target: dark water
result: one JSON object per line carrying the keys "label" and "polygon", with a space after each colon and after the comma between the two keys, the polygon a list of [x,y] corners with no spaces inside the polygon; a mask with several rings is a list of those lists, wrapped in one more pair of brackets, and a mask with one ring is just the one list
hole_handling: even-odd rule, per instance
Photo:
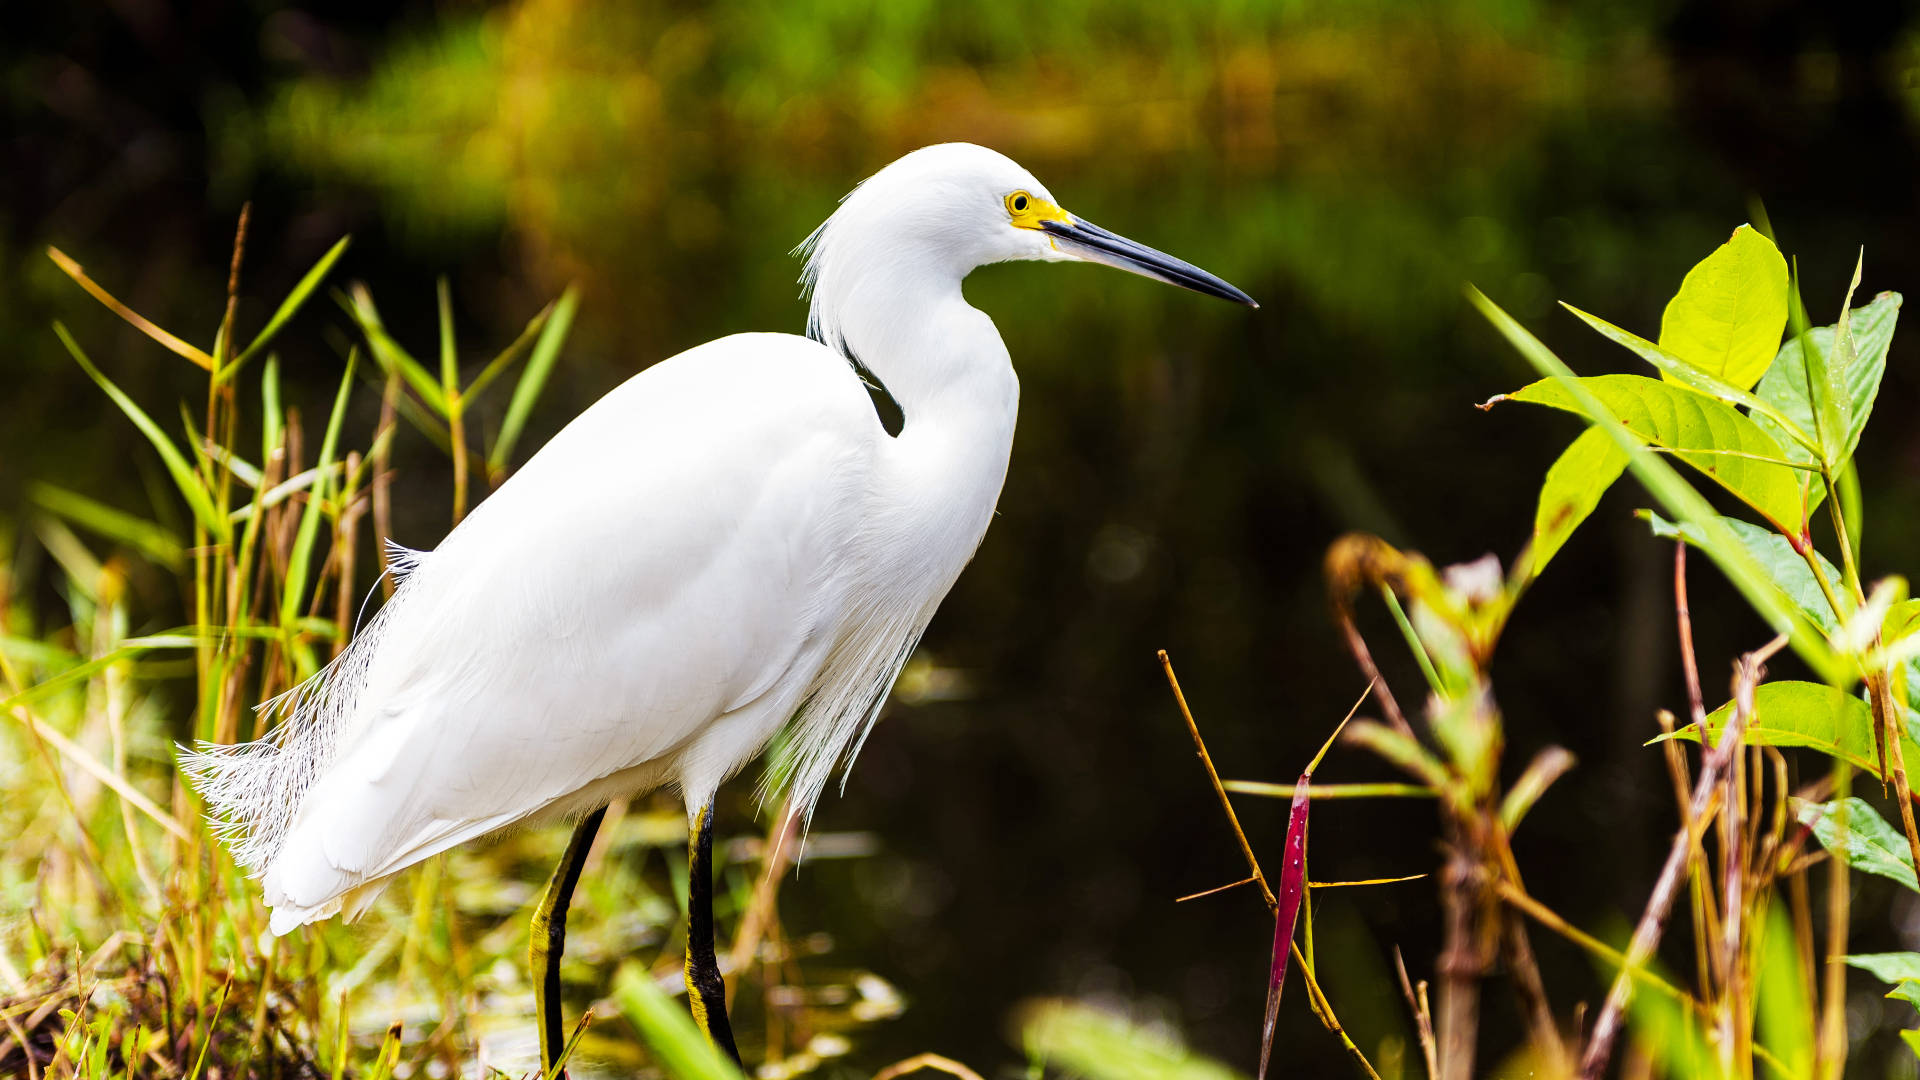
{"label": "dark water", "polygon": [[[535,1],[513,8],[417,4],[398,13],[257,3],[14,13],[34,25],[0,37],[9,166],[0,178],[0,327],[8,343],[0,444],[0,520],[40,475],[144,511],[143,450],[56,346],[45,324],[62,317],[136,396],[161,402],[190,384],[184,367],[111,322],[38,255],[54,242],[163,323],[210,338],[238,204],[254,200],[248,287],[275,296],[342,232],[356,235],[341,274],[367,282],[403,340],[431,341],[433,277],[449,275],[469,361],[478,364],[567,280],[586,290],[580,325],[530,435],[537,439],[644,363],[733,329],[800,329],[791,249],[853,182],[913,145],[958,137],[995,145],[1030,166],[1076,212],[1217,271],[1261,300],[1255,313],[1092,268],[1024,265],[982,269],[967,291],[998,323],[1021,373],[1023,417],[998,521],[927,637],[924,655],[964,688],[954,699],[896,703],[816,828],[878,832],[881,856],[809,867],[783,893],[788,925],[831,930],[841,959],[887,975],[911,1001],[905,1017],[863,1035],[855,1060],[868,1065],[931,1049],[986,1067],[1020,1060],[1006,1036],[1011,1005],[1036,994],[1099,996],[1178,1023],[1201,1048],[1250,1067],[1272,925],[1250,892],[1171,903],[1243,873],[1153,658],[1169,648],[1224,774],[1279,781],[1295,774],[1362,686],[1328,621],[1318,560],[1342,531],[1368,530],[1447,562],[1518,551],[1540,476],[1575,428],[1565,416],[1470,407],[1527,379],[1523,366],[1459,298],[1474,281],[1586,373],[1633,369],[1634,361],[1551,306],[1560,297],[1646,333],[1683,272],[1763,203],[1783,246],[1800,257],[1816,314],[1836,308],[1857,245],[1866,245],[1865,291],[1920,288],[1912,23],[1905,5],[1447,5],[1410,15],[1393,8],[986,7],[971,15],[855,5],[573,6]],[[1642,495],[1623,483],[1523,604],[1495,665],[1513,774],[1540,746],[1564,744],[1581,758],[1517,838],[1530,889],[1576,922],[1605,931],[1637,913],[1672,821],[1666,777],[1644,740],[1679,695],[1666,590],[1670,554],[1630,519]],[[1429,974],[1439,934],[1430,882],[1327,894],[1319,924],[1328,991],[1364,1048],[1408,1031],[1387,976],[1394,944]],[[1912,338],[1897,341],[1861,458],[1870,574],[1920,563],[1920,367]],[[1331,804],[1314,818],[1315,878],[1418,874],[1438,862],[1429,806]],[[1718,580],[1700,574],[1694,604],[1708,685],[1762,632]],[[431,448],[402,445],[401,541],[428,547],[445,517],[446,478]],[[314,409],[338,372],[338,314],[318,303],[286,341],[287,371]],[[1535,939],[1562,1008],[1603,992],[1585,958],[1542,933]],[[1281,1038],[1309,1076],[1346,1066],[1297,1000],[1283,1010]],[[1895,948],[1890,893],[1864,882],[1855,947]],[[1277,857],[1285,807],[1246,798],[1240,808],[1256,847]],[[1328,760],[1324,780],[1392,779],[1387,768],[1346,750]],[[1518,1020],[1498,987],[1487,998],[1491,1046],[1505,1045]],[[1417,675],[1388,665],[1409,700]]]}

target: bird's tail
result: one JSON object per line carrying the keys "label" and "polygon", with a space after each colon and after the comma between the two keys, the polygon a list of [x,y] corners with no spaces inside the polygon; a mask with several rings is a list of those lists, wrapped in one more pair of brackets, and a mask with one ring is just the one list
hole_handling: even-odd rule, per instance
{"label": "bird's tail", "polygon": [[202,798],[215,833],[233,854],[234,860],[258,878],[271,865],[294,822],[303,799],[323,770],[337,758],[356,714],[358,698],[385,631],[407,595],[405,580],[420,564],[424,555],[389,543],[389,566],[401,588],[334,661],[310,678],[258,707],[271,729],[263,739],[233,745],[204,742],[178,748],[178,766]]}

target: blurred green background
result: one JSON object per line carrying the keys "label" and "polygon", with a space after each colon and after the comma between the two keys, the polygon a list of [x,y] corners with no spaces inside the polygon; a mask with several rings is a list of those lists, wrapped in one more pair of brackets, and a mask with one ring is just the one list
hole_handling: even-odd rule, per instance
{"label": "blurred green background", "polygon": [[[1649,335],[1680,276],[1760,205],[1807,274],[1815,314],[1831,317],[1858,245],[1866,245],[1865,290],[1920,290],[1920,30],[1911,5],[1682,0],[1194,3],[1071,0],[955,5],[916,0],[280,4],[257,0],[116,3],[9,6],[0,34],[0,522],[21,520],[35,476],[150,515],[158,463],[59,348],[48,323],[64,319],[117,381],[161,416],[195,384],[190,369],[99,309],[43,256],[54,243],[140,312],[205,343],[221,311],[234,217],[254,203],[240,321],[248,328],[341,233],[356,237],[335,281],[367,281],[396,335],[424,352],[434,337],[433,278],[448,274],[469,362],[485,358],[570,281],[582,285],[583,311],[526,446],[642,366],[732,330],[802,328],[792,249],[853,183],[914,146],[958,138],[997,147],[1032,169],[1075,212],[1216,271],[1262,301],[1252,313],[1100,269],[1019,265],[980,270],[967,292],[1000,325],[1023,381],[1023,417],[998,521],[928,635],[921,664],[815,828],[877,834],[878,856],[807,866],[782,894],[788,924],[832,933],[836,961],[882,973],[907,996],[905,1015],[863,1033],[853,1060],[871,1066],[930,1049],[985,1067],[1016,1062],[1007,1009],[1032,994],[1091,996],[1181,1028],[1198,1047],[1249,1068],[1257,1043],[1271,922],[1251,892],[1172,903],[1243,873],[1153,658],[1169,648],[1225,775],[1285,781],[1297,772],[1362,686],[1327,619],[1319,556],[1341,531],[1367,529],[1445,563],[1519,549],[1543,470],[1577,428],[1567,417],[1471,408],[1528,377],[1460,296],[1475,282],[1589,374],[1635,364],[1552,305],[1561,297]],[[1668,599],[1670,552],[1630,519],[1640,492],[1622,484],[1519,611],[1496,670],[1514,763],[1555,742],[1582,759],[1518,837],[1531,891],[1583,926],[1616,927],[1641,906],[1673,819],[1652,710],[1681,702]],[[1324,980],[1347,1025],[1369,1052],[1409,1030],[1389,973],[1397,944],[1417,977],[1431,974],[1439,927],[1430,881],[1330,894],[1320,910]],[[1861,446],[1868,574],[1920,570],[1920,427],[1920,334],[1895,341],[1876,423]],[[1315,878],[1418,874],[1437,863],[1429,806],[1332,804],[1314,817]],[[338,379],[347,320],[322,301],[278,342],[294,397],[316,413]],[[397,541],[427,548],[445,531],[445,458],[410,433],[398,445]],[[1699,575],[1694,608],[1709,689],[1761,629],[1717,578]],[[1872,880],[1857,899],[1857,950],[1896,946],[1920,919]],[[1308,1076],[1345,1069],[1338,1047],[1292,996],[1278,1036]],[[1603,992],[1585,958],[1544,934],[1534,939],[1561,1001]],[[1241,809],[1257,848],[1277,858],[1286,806],[1247,798]],[[1322,779],[1389,778],[1383,766],[1336,750]],[[1857,1035],[1890,1040],[1874,988],[1861,985]],[[156,576],[145,598],[156,628],[176,622],[178,597]],[[1494,1051],[1518,1018],[1499,995],[1487,1001]],[[378,400],[363,394],[353,422],[370,430]],[[729,812],[747,828],[747,784]]]}

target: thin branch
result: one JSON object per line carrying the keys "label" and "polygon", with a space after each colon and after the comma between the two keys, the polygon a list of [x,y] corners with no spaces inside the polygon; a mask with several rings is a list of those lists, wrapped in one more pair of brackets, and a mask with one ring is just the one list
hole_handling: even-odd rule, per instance
{"label": "thin branch", "polygon": [[1263,874],[1220,779],[1182,691],[1166,650],[1158,650],[1158,656],[1171,689],[1196,747],[1197,754],[1203,764],[1255,881],[1259,885],[1264,901],[1270,910],[1278,911],[1278,901]]}
{"label": "thin branch", "polygon": [[1436,1048],[1430,1011],[1425,1006],[1425,981],[1420,984],[1420,994],[1418,1000],[1408,974],[1401,950],[1396,946],[1394,952],[1397,972],[1402,988],[1415,1019],[1418,1038],[1430,1080],[1437,1077]]}
{"label": "thin branch", "polygon": [[1383,711],[1388,721],[1403,735],[1414,737],[1413,729],[1406,719],[1388,685],[1380,673],[1347,607],[1340,603],[1336,608],[1336,618],[1349,649],[1362,672],[1379,692]]}
{"label": "thin branch", "polygon": [[1381,1080],[1380,1076],[1343,1027],[1334,1013],[1330,1002],[1319,985],[1310,964],[1301,952],[1299,945],[1290,942],[1290,949],[1298,964],[1308,991],[1310,1005],[1325,1027],[1337,1036],[1343,1045],[1372,1080]]}
{"label": "thin branch", "polygon": [[1693,723],[1704,728],[1707,715],[1703,700],[1692,633],[1686,573],[1687,545],[1685,541],[1676,541],[1674,565],[1674,590],[1681,659],[1689,701],[1690,717]]}
{"label": "thin branch", "polygon": [[1255,882],[1256,878],[1250,876],[1231,883],[1189,894],[1176,898],[1174,902],[1180,903],[1220,893],[1237,887]]}
{"label": "thin branch", "polygon": [[[1424,785],[1388,782],[1310,785],[1309,797],[1314,800],[1385,798],[1437,798],[1439,794],[1435,789]],[[1229,793],[1288,799],[1294,798],[1297,785],[1230,779],[1221,781],[1223,788]]]}
{"label": "thin branch", "polygon": [[944,1056],[932,1053],[921,1053],[887,1066],[875,1074],[872,1080],[892,1080],[924,1069],[942,1072],[964,1080],[982,1080],[979,1074],[965,1065]]}
{"label": "thin branch", "polygon": [[[1685,825],[1674,836],[1667,859],[1635,931],[1626,958],[1626,967],[1616,976],[1580,1064],[1581,1080],[1599,1080],[1621,1030],[1625,1006],[1632,990],[1631,972],[1644,966],[1659,943],[1694,839]],[[1719,744],[1707,753],[1690,801],[1690,817],[1696,824],[1705,818],[1717,788],[1740,748],[1742,736],[1753,711],[1753,695],[1766,661],[1787,644],[1788,636],[1783,633],[1739,662],[1733,715],[1727,723]]]}

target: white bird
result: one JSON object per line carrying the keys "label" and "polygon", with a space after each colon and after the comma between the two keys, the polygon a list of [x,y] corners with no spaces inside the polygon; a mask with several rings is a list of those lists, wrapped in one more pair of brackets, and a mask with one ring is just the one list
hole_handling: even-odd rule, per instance
{"label": "white bird", "polygon": [[[518,823],[584,814],[531,928],[544,1067],[559,1051],[558,967],[570,894],[606,803],[671,783],[683,797],[690,826],[689,1002],[710,1040],[738,1061],[726,1015],[711,931],[711,802],[720,784],[784,735],[761,787],[807,815],[836,767],[850,763],[904,662],[987,530],[1003,483],[1016,423],[1018,380],[992,320],[965,301],[961,282],[977,266],[1010,260],[1095,261],[1256,307],[1246,294],[1200,269],[1101,229],[1061,209],[1043,184],[1009,158],[973,144],[941,144],[906,154],[857,187],[804,245],[808,336],[762,333],[727,336],[646,368],[578,416],[430,552],[398,552],[396,594],[331,666],[267,706],[284,721],[262,742],[200,746],[182,758],[238,861],[260,880],[276,935],[343,911],[357,916],[396,874],[435,854]],[[864,368],[905,414],[897,435],[887,432],[859,368]]]}

